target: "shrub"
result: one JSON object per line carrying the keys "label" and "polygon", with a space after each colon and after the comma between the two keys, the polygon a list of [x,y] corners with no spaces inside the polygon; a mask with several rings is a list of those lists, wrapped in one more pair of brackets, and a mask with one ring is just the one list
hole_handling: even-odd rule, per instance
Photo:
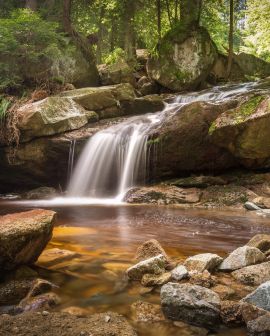
{"label": "shrub", "polygon": [[0,91],[6,91],[12,88],[19,88],[22,84],[30,85],[34,85],[50,81],[52,77],[63,78],[60,80],[65,81],[65,77],[70,77],[70,73],[74,67],[73,60],[69,55],[74,52],[74,48],[69,44],[69,40],[62,34],[58,32],[58,27],[56,23],[46,21],[40,18],[38,14],[25,9],[22,9],[14,11],[9,18],[4,18],[0,19]]}

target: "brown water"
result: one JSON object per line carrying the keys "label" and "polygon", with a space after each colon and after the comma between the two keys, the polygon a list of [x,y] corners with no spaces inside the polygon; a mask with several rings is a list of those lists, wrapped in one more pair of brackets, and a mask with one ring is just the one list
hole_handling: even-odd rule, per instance
{"label": "brown water", "polygon": [[[137,247],[143,242],[152,238],[156,238],[175,261],[181,261],[190,255],[203,252],[213,252],[223,255],[244,244],[253,236],[258,233],[270,233],[270,226],[269,219],[263,218],[251,212],[214,211],[151,206],[70,206],[53,209],[58,213],[57,226],[54,231],[53,240],[49,243],[48,248],[56,247],[77,252],[82,255],[72,260],[56,264],[49,267],[50,271],[41,269],[41,275],[59,286],[58,292],[62,300],[61,309],[70,306],[78,306],[86,308],[93,312],[116,311],[125,315],[131,320],[130,304],[138,300],[142,300],[155,303],[159,302],[159,293],[142,294],[140,284],[128,284],[123,276],[126,269],[131,265]],[[141,324],[134,324],[140,335],[170,336],[177,335],[195,335],[190,329],[176,327],[169,323],[155,323],[149,330],[149,325]],[[0,214],[35,208],[35,203],[25,206],[10,202],[0,204]],[[225,328],[215,334],[220,336],[245,335],[245,331],[241,329],[229,330]]]}

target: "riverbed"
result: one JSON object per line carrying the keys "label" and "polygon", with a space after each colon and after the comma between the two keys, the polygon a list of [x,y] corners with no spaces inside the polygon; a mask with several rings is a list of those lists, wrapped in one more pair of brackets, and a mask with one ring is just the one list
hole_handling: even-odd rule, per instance
{"label": "riverbed", "polygon": [[[177,262],[181,262],[188,256],[204,252],[212,252],[224,256],[236,248],[243,245],[257,233],[270,233],[270,224],[269,219],[259,216],[255,213],[245,211],[185,209],[180,209],[176,207],[123,205],[111,206],[95,205],[85,206],[50,206],[58,215],[53,238],[46,248],[58,248],[77,252],[78,256],[70,260],[48,266],[44,260],[38,261],[39,271],[40,276],[50,280],[58,286],[57,292],[63,301],[57,310],[72,306],[77,306],[86,308],[93,312],[117,311],[132,320],[130,307],[133,302],[142,300],[159,304],[159,296],[157,292],[149,293],[142,293],[142,287],[138,284],[129,284],[124,277],[125,270],[132,265],[135,252],[138,246],[146,240],[154,238],[160,242],[168,254]],[[196,335],[188,328],[173,326],[173,323],[155,323],[149,330],[149,325],[134,324],[140,335],[157,335],[161,336],[180,335]],[[0,215],[14,212],[23,211],[39,207],[45,208],[47,203],[35,202],[0,201]],[[222,329],[216,335],[230,336],[235,335],[245,335],[245,331],[241,329]]]}

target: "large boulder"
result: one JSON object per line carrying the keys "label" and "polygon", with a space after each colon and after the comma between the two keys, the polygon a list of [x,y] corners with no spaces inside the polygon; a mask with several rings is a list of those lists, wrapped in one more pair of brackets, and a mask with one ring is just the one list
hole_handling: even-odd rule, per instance
{"label": "large boulder", "polygon": [[179,284],[171,282],[161,287],[161,303],[163,312],[166,317],[175,321],[183,321],[195,325],[208,327],[210,328],[215,327],[219,324],[220,304],[220,300],[218,295],[212,291],[206,288],[200,286],[187,284]]}
{"label": "large boulder", "polygon": [[265,253],[266,252],[270,250],[270,235],[266,234],[258,234],[254,236],[246,245],[258,248],[260,250]]}
{"label": "large boulder", "polygon": [[153,130],[152,136],[149,145],[153,151],[157,150],[158,154],[153,159],[153,170],[156,177],[166,177],[177,176],[186,171],[223,170],[234,166],[237,164],[232,154],[216,145],[211,142],[208,132],[209,126],[220,115],[230,107],[235,106],[235,102],[229,102],[217,105],[201,102],[194,102],[194,103],[179,107],[167,118],[163,122],[161,126]]}
{"label": "large boulder", "polygon": [[251,76],[254,78],[264,78],[270,76],[270,63],[267,62],[262,59],[255,56],[251,54],[248,54],[243,52],[236,55],[234,55],[234,61],[242,70],[245,74],[246,75]]}
{"label": "large boulder", "polygon": [[225,259],[224,260],[219,267],[219,270],[226,271],[231,271],[235,270],[251,265],[262,262],[266,259],[266,256],[258,249],[254,247],[246,246],[242,246],[244,247],[240,247],[235,250]]}
{"label": "large boulder", "polygon": [[149,77],[156,81],[163,86],[174,91],[180,91],[188,89],[195,89],[199,84],[205,80],[216,59],[217,55],[216,47],[210,37],[206,29],[202,28],[192,29],[186,29],[186,26],[180,25],[167,33],[160,42],[156,50],[156,54],[151,56],[148,61],[147,68]]}
{"label": "large boulder", "polygon": [[237,280],[247,285],[259,285],[267,281],[270,281],[270,262],[266,262],[256,265],[248,266],[238,270],[232,272],[232,276]]}
{"label": "large boulder", "polygon": [[136,82],[134,74],[134,69],[131,68],[124,60],[120,60],[120,61],[112,64],[106,65],[108,64],[102,64],[98,66],[98,69],[102,85],[111,85],[125,83],[129,83],[134,86]]}
{"label": "large boulder", "polygon": [[122,105],[123,101],[133,101],[136,97],[134,89],[131,84],[125,83],[127,84],[121,84],[108,86],[98,87],[91,87],[66,91],[60,94],[61,97],[71,98],[74,101],[83,107],[87,110],[97,112],[101,119],[120,116],[125,114],[122,110]]}
{"label": "large boulder", "polygon": [[270,112],[270,100],[269,96],[263,96],[259,95],[247,99],[236,108],[225,112],[218,117],[212,124],[209,131],[213,143],[231,152],[241,163],[247,167],[266,168],[270,166],[270,139],[269,134]]}
{"label": "large boulder", "polygon": [[259,286],[257,289],[250,294],[243,298],[243,301],[249,303],[258,307],[265,310],[270,311],[270,281],[267,281]]}
{"label": "large boulder", "polygon": [[69,98],[50,97],[40,101],[23,105],[18,111],[18,123],[17,125],[20,131],[20,142],[28,141],[34,138],[39,137],[52,135],[80,128],[85,125],[88,121],[85,110]]}
{"label": "large boulder", "polygon": [[52,237],[52,232],[56,213],[49,210],[39,210],[35,210],[3,216],[0,217],[0,269],[5,270],[10,270],[20,265],[28,264],[32,264],[36,261],[43,250]]}

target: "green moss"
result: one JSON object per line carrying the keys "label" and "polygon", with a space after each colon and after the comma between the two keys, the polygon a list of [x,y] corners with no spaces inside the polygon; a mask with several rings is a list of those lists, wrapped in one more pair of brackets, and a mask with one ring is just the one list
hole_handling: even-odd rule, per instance
{"label": "green moss", "polygon": [[266,97],[262,96],[257,96],[252,98],[243,104],[238,108],[235,110],[234,119],[236,123],[239,123],[245,121],[245,119],[252,115],[256,110],[259,105],[264,99]]}
{"label": "green moss", "polygon": [[158,144],[162,141],[161,140],[160,138],[156,138],[154,139],[150,139],[147,141],[147,145],[149,146]]}
{"label": "green moss", "polygon": [[216,130],[217,126],[217,122],[215,121],[213,122],[212,123],[210,127],[208,132],[210,136],[211,135],[212,135],[215,130]]}
{"label": "green moss", "polygon": [[178,81],[185,82],[189,80],[190,76],[190,74],[186,71],[177,70],[174,74],[174,76]]}

